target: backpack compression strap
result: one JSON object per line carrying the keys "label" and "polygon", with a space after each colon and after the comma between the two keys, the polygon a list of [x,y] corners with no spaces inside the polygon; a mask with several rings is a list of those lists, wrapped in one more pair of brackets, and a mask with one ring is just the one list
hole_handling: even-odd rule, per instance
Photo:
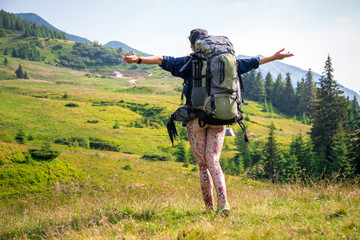
{"label": "backpack compression strap", "polygon": [[172,146],[174,146],[174,140],[177,135],[178,137],[178,135],[174,121],[173,117],[171,116],[168,123],[167,124],[167,128],[170,139],[172,143]]}

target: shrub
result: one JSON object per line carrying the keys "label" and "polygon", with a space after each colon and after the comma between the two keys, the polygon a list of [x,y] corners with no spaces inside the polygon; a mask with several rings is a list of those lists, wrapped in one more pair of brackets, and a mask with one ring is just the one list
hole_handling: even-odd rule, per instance
{"label": "shrub", "polygon": [[87,120],[88,124],[89,123],[95,124],[100,122],[97,120]]}
{"label": "shrub", "polygon": [[30,153],[24,152],[26,153],[19,152],[14,153],[11,157],[11,161],[17,163],[27,163],[31,162],[31,158],[29,154]]}
{"label": "shrub", "polygon": [[79,105],[75,103],[69,103],[64,106],[68,107],[79,107]]}
{"label": "shrub", "polygon": [[31,157],[37,160],[43,160],[50,161],[54,159],[60,155],[60,152],[56,150],[46,149],[29,149],[29,154],[30,152]]}
{"label": "shrub", "polygon": [[4,165],[5,164],[5,160],[3,156],[0,156],[0,166]]}
{"label": "shrub", "polygon": [[122,168],[125,170],[132,170],[132,167],[130,165],[126,165]]}
{"label": "shrub", "polygon": [[113,144],[109,143],[99,140],[91,140],[89,144],[90,148],[92,149],[108,151],[113,151],[118,152],[120,151],[118,147],[119,146],[117,146]]}
{"label": "shrub", "polygon": [[24,131],[23,129],[19,129],[19,130],[16,135],[15,138],[16,141],[21,144],[25,143],[26,136]]}
{"label": "shrub", "polygon": [[55,140],[54,143],[64,145],[76,145],[80,147],[87,148],[89,148],[89,140],[87,138],[81,137],[73,137],[69,138],[60,138]]}
{"label": "shrub", "polygon": [[167,155],[153,154],[146,154],[141,157],[143,159],[145,159],[151,161],[170,161],[171,159],[171,157]]}
{"label": "shrub", "polygon": [[51,149],[49,143],[45,143],[43,147],[40,149],[30,149],[28,150],[32,158],[36,160],[41,160],[50,161],[54,159],[59,156],[61,152],[56,150]]}

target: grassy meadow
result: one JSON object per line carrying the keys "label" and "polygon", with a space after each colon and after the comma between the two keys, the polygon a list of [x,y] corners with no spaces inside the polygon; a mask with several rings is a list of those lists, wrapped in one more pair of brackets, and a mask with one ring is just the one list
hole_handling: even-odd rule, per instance
{"label": "grassy meadow", "polygon": [[[141,158],[146,154],[166,155],[172,160],[173,150],[165,126],[166,120],[180,104],[181,80],[171,77],[157,68],[147,69],[147,72],[133,72],[126,68],[126,78],[110,78],[84,71],[77,71],[41,63],[7,57],[10,64],[3,66],[3,56],[0,55],[0,144],[0,239],[360,239],[360,190],[358,181],[348,182],[335,177],[316,183],[310,182],[279,185],[256,181],[243,176],[225,176],[232,213],[227,219],[205,212],[196,166],[183,167],[183,163],[172,161],[152,161]],[[249,120],[246,124],[253,137],[250,141],[264,140],[268,135],[270,122],[275,123],[277,140],[283,148],[287,148],[295,135],[301,133],[305,134],[310,130],[310,126],[274,113],[262,112],[262,106],[255,102],[248,101],[243,109]],[[35,160],[29,157],[28,149],[39,148],[46,142],[61,153],[56,159],[49,162]],[[103,151],[87,147],[92,140],[116,146],[116,151]],[[222,154],[231,158],[236,152],[234,138],[226,138],[227,147]],[[31,79],[15,79],[14,72],[20,63]],[[20,130],[26,134],[26,143],[20,144],[15,139]],[[78,139],[67,145],[56,143],[70,139]],[[153,112],[157,113],[157,119],[150,117]],[[235,133],[239,127],[233,126]],[[84,140],[85,146],[79,141]]]}

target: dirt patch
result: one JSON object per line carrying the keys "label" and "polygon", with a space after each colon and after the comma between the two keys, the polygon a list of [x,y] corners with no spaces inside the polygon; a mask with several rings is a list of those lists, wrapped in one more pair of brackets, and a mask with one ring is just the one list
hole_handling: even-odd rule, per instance
{"label": "dirt patch", "polygon": [[132,84],[137,85],[137,83],[135,79],[130,80],[128,82]]}

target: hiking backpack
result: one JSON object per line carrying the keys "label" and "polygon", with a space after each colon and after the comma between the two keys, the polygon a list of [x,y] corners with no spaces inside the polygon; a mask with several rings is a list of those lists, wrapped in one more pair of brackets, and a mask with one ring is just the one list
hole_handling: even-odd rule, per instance
{"label": "hiking backpack", "polygon": [[[192,53],[189,62],[184,65],[180,71],[183,71],[188,64],[192,63],[192,75],[191,84],[187,85],[188,91],[186,104],[177,110],[171,115],[170,120],[167,126],[172,143],[174,137],[178,135],[173,121],[187,121],[195,118],[199,118],[199,125],[202,127],[207,124],[216,125],[231,125],[237,122],[245,132],[245,127],[242,121],[243,118],[241,108],[243,103],[240,92],[244,91],[240,73],[237,70],[237,61],[235,57],[235,52],[232,44],[228,38],[224,36],[217,36],[201,35],[195,43],[195,52]],[[245,141],[248,141],[244,132]]]}

